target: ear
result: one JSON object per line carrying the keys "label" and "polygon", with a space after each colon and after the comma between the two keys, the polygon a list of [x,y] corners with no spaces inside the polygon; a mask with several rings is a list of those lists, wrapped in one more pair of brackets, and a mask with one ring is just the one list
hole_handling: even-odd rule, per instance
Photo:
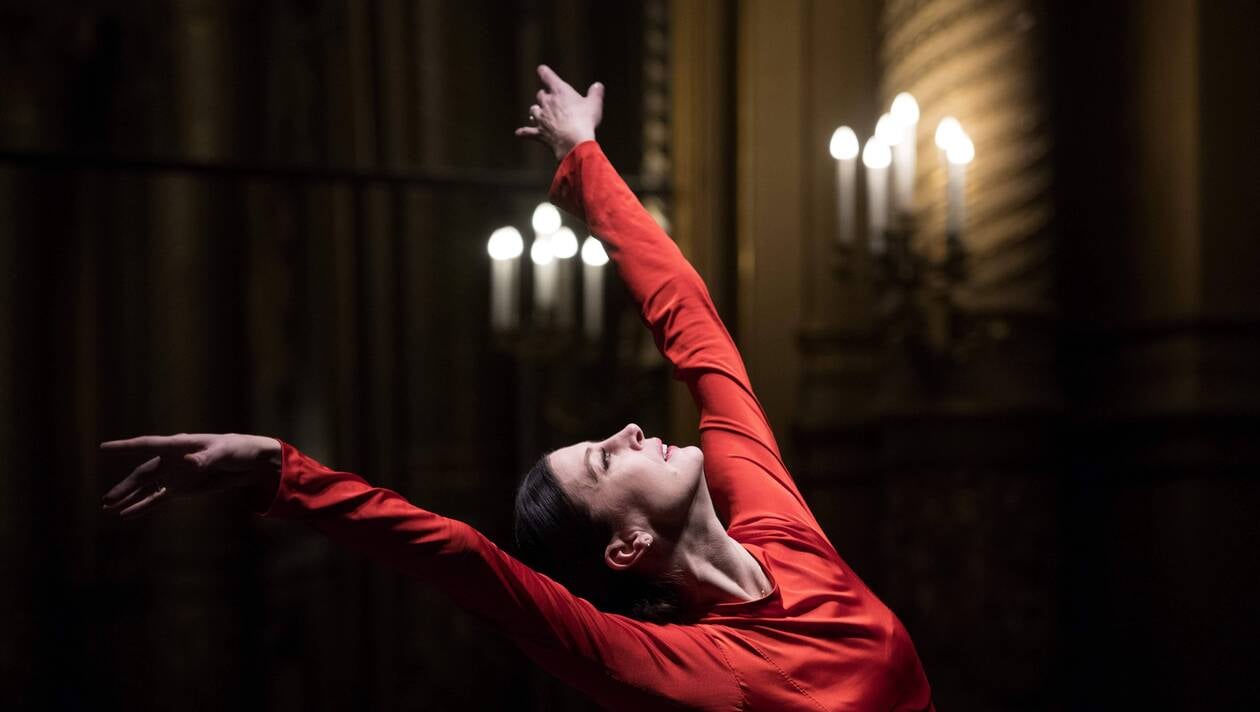
{"label": "ear", "polygon": [[605,562],[612,569],[618,571],[629,569],[634,566],[653,544],[653,536],[641,530],[631,532],[628,537],[620,534],[615,534],[613,539],[606,548],[605,555]]}

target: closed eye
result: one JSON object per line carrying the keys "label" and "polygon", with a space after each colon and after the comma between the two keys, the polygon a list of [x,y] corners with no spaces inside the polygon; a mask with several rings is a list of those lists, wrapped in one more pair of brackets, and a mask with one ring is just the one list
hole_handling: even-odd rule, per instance
{"label": "closed eye", "polygon": [[601,459],[603,466],[604,471],[607,472],[610,462],[610,456],[606,449],[601,449]]}

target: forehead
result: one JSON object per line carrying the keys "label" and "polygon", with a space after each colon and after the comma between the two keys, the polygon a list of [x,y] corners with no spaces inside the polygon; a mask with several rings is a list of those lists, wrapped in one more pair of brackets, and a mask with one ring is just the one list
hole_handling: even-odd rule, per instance
{"label": "forehead", "polygon": [[588,472],[586,456],[588,449],[593,443],[584,441],[555,450],[549,455],[549,465],[563,488],[570,492],[580,492],[582,489],[592,487],[594,482]]}

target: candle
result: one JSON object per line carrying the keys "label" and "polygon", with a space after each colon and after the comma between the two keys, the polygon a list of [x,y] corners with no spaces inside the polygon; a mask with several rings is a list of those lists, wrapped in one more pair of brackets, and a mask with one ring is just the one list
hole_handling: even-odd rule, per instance
{"label": "candle", "polygon": [[558,210],[550,203],[544,202],[537,205],[532,215],[531,222],[535,235],[530,252],[530,257],[534,267],[533,287],[535,318],[540,323],[549,322],[553,316],[552,311],[554,306],[557,283],[557,267],[550,237],[561,225],[561,217]]}
{"label": "candle", "polygon": [[866,169],[868,209],[868,225],[870,250],[873,255],[881,255],[886,251],[885,232],[887,224],[887,210],[888,170],[891,160],[890,148],[876,135],[867,140],[862,156],[864,165]]}
{"label": "candle", "polygon": [[947,225],[946,229],[947,239],[957,242],[956,247],[961,247],[961,237],[965,223],[965,185],[967,165],[974,159],[975,152],[973,143],[960,128],[960,133],[946,150],[946,157],[948,165],[947,184]]}
{"label": "candle", "polygon": [[609,259],[601,243],[592,236],[588,236],[582,244],[581,257],[583,264],[583,311],[584,333],[589,340],[597,340],[602,332],[604,268]]}
{"label": "candle", "polygon": [[497,333],[503,333],[515,329],[518,323],[517,294],[517,277],[519,273],[520,257],[523,250],[523,242],[519,231],[512,227],[503,227],[494,231],[488,241],[487,249],[491,259],[491,319],[492,329]]}
{"label": "candle", "polygon": [[948,173],[948,162],[945,154],[949,148],[963,133],[960,123],[952,116],[945,116],[939,122],[934,135],[934,140],[937,147],[938,165],[943,172]]}
{"label": "candle", "polygon": [[[889,149],[890,163],[892,160],[892,154],[904,140],[904,129],[890,113],[885,113],[878,119],[875,130],[875,135]],[[886,197],[887,205],[885,209],[888,219],[902,211],[902,207],[898,202],[898,193],[896,189],[897,172],[897,164],[892,164],[888,169],[891,194]]]}
{"label": "candle", "polygon": [[552,316],[552,310],[554,305],[556,288],[556,262],[551,244],[550,236],[538,235],[534,240],[530,250],[530,259],[534,266],[533,290],[535,315],[536,320],[540,322],[549,322]]}
{"label": "candle", "polygon": [[556,260],[557,283],[556,304],[556,325],[558,329],[567,330],[573,326],[575,307],[574,303],[575,271],[576,267],[574,258],[578,252],[578,243],[575,235],[569,227],[560,227],[550,238],[552,250]]}
{"label": "candle", "polygon": [[847,126],[842,126],[833,133],[829,146],[830,152],[837,163],[837,231],[837,239],[842,246],[851,246],[854,241],[855,202],[855,186],[856,158],[859,152],[859,145],[855,132]]}
{"label": "candle", "polygon": [[893,146],[896,201],[899,211],[907,213],[912,212],[914,203],[914,189],[916,166],[916,145],[917,125],[920,115],[919,107],[914,97],[905,91],[895,97],[891,105],[890,116],[900,126],[901,139]]}
{"label": "candle", "polygon": [[934,137],[935,143],[938,149],[938,156],[941,161],[941,165],[945,166],[945,153],[948,149],[960,136],[964,135],[960,124],[957,119],[952,116],[945,116],[940,121],[936,129]]}

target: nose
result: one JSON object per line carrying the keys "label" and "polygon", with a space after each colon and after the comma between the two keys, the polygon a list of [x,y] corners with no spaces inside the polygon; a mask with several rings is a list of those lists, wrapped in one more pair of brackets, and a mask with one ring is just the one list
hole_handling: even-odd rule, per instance
{"label": "nose", "polygon": [[618,435],[619,439],[623,439],[632,446],[637,447],[642,446],[645,437],[643,432],[637,424],[629,423],[622,430]]}

